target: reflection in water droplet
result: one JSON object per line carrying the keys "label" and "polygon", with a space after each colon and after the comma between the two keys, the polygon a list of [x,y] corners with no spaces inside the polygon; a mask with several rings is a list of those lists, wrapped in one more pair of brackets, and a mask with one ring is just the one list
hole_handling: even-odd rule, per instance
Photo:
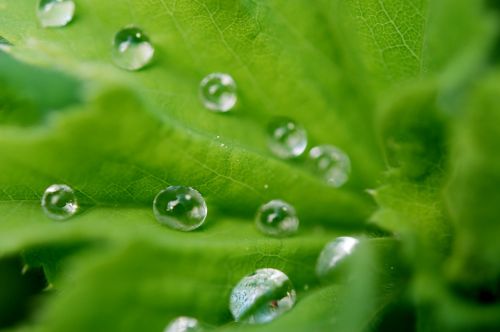
{"label": "reflection in water droplet", "polygon": [[314,168],[315,172],[318,172],[323,178],[327,184],[336,188],[340,187],[348,181],[351,170],[351,163],[348,155],[338,148],[330,145],[322,145],[314,147],[310,151],[309,156]]}
{"label": "reflection in water droplet", "polygon": [[175,229],[183,231],[191,231],[201,226],[204,222],[207,215],[207,207],[204,199],[200,193],[191,187],[179,186],[170,186],[164,190],[160,191],[155,198],[153,204],[153,210],[157,220],[161,223]]}
{"label": "reflection in water droplet", "polygon": [[258,229],[265,234],[278,237],[289,236],[297,232],[299,225],[299,220],[293,207],[289,204],[281,200],[273,200],[260,207],[257,213],[255,221]]}
{"label": "reflection in water droplet", "polygon": [[335,269],[346,257],[350,255],[358,244],[359,240],[355,238],[349,237],[339,237],[334,240],[328,243],[321,252],[318,259],[316,267],[316,273],[319,278],[324,278],[331,274]]}
{"label": "reflection in water droplet", "polygon": [[241,321],[253,324],[265,323],[271,321],[289,310],[294,306],[296,299],[296,294],[292,284],[287,276],[282,272],[278,270],[270,268],[256,270],[258,271],[245,277],[233,288],[230,298],[230,310],[236,321]]}
{"label": "reflection in water droplet", "polygon": [[74,193],[73,189],[66,185],[62,184],[55,184],[50,186],[46,189],[42,198],[41,205],[46,215],[51,218],[55,220],[63,220],[67,219],[72,216],[76,213],[78,209],[78,205],[75,193]]}
{"label": "reflection in water droplet", "polygon": [[234,107],[237,101],[236,89],[237,90],[236,84],[232,77],[228,74],[220,73],[212,73],[205,77],[200,84],[200,97],[203,104],[209,110],[217,112],[228,112]]}
{"label": "reflection in water droplet", "polygon": [[181,316],[171,321],[167,327],[165,328],[164,332],[190,332],[201,331],[201,329],[198,320],[191,317]]}
{"label": "reflection in water droplet", "polygon": [[135,71],[143,68],[152,61],[155,50],[148,37],[141,29],[132,26],[124,28],[118,32],[116,34],[113,41],[113,49],[112,54],[114,63],[119,67],[126,70]]}
{"label": "reflection in water droplet", "polygon": [[44,27],[61,27],[65,26],[72,21],[75,11],[75,3],[70,0],[40,0],[38,6],[37,13],[40,23]]}
{"label": "reflection in water droplet", "polygon": [[268,142],[270,150],[279,158],[286,159],[297,157],[301,155],[305,150],[307,146],[307,134],[304,128],[291,119],[285,118],[276,118],[268,125],[268,136],[269,134]]}

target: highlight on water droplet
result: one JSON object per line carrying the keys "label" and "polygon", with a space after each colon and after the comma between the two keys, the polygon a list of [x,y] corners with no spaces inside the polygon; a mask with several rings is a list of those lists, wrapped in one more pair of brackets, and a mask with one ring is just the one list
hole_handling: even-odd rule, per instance
{"label": "highlight on water droplet", "polygon": [[155,50],[147,35],[140,29],[134,26],[130,26],[122,29],[115,34],[113,42],[112,53],[112,57],[115,64],[119,67],[126,70],[135,71],[143,68],[151,62],[153,58]]}
{"label": "highlight on water droplet", "polygon": [[298,230],[299,224],[299,220],[296,214],[296,212],[293,206],[281,200],[274,200],[262,205],[258,210],[256,215],[255,222],[258,229],[264,234],[277,237],[283,237],[295,234]]}
{"label": "highlight on water droplet", "polygon": [[167,326],[164,331],[165,332],[189,332],[202,331],[202,330],[198,321],[196,318],[184,316],[180,316],[171,321]]}
{"label": "highlight on water droplet", "polygon": [[41,203],[42,208],[46,215],[52,219],[57,220],[64,220],[69,218],[77,212],[78,208],[78,204],[76,196],[74,190],[70,187],[64,184],[55,184],[48,187],[45,191],[42,198]]}
{"label": "highlight on water droplet", "polygon": [[40,23],[42,27],[61,27],[65,26],[72,21],[75,13],[75,5],[74,1],[70,0],[40,0],[38,4],[37,13],[38,18]]}
{"label": "highlight on water droplet", "polygon": [[296,299],[296,293],[292,284],[287,275],[278,270],[270,268],[264,268],[244,277],[233,289],[231,294],[229,307],[235,321],[253,324],[259,324],[269,322],[273,320],[289,310],[294,306]]}
{"label": "highlight on water droplet", "polygon": [[309,157],[312,163],[315,172],[317,172],[324,180],[329,185],[338,188],[345,184],[349,178],[351,170],[351,164],[350,159],[347,154],[337,147],[329,145],[321,145],[312,148],[309,153]]}
{"label": "highlight on water droplet", "polygon": [[293,120],[288,118],[283,117],[281,118],[276,118],[269,123],[268,128],[268,145],[273,154],[282,159],[288,159],[297,157],[303,154],[306,149],[308,140],[307,139],[307,134],[304,128]]}
{"label": "highlight on water droplet", "polygon": [[237,89],[235,81],[229,74],[221,73],[211,73],[202,80],[200,84],[200,98],[204,106],[208,109],[215,112],[228,112],[234,107],[237,101]]}
{"label": "highlight on water droplet", "polygon": [[159,192],[154,199],[153,206],[154,215],[159,222],[172,228],[183,231],[190,231],[199,228],[204,222],[207,215],[207,207],[204,199],[198,191],[190,187],[182,186],[171,186]]}
{"label": "highlight on water droplet", "polygon": [[352,254],[354,250],[359,243],[358,239],[351,237],[339,237],[334,240],[326,244],[319,256],[316,266],[316,273],[319,278],[326,278],[334,272],[341,262],[345,261],[345,258]]}

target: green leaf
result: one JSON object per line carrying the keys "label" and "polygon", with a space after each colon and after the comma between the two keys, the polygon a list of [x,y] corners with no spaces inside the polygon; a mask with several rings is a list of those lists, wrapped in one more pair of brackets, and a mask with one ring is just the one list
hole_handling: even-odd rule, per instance
{"label": "green leaf", "polygon": [[500,264],[498,260],[500,253],[500,246],[497,239],[500,229],[498,222],[500,215],[497,206],[500,196],[499,188],[500,182],[500,158],[497,152],[497,143],[500,138],[500,106],[498,102],[498,96],[500,92],[500,76],[497,72],[478,84],[473,93],[467,112],[463,119],[457,126],[455,134],[456,138],[454,148],[455,167],[447,193],[450,207],[450,211],[457,228],[454,256],[451,263],[453,277],[459,281],[482,288],[486,287],[498,292],[497,282],[500,277]]}
{"label": "green leaf", "polygon": [[[217,330],[349,331],[394,329],[451,330],[499,327],[497,306],[480,303],[484,288],[495,302],[498,277],[497,213],[499,164],[495,159],[498,142],[498,78],[485,79],[494,60],[499,18],[487,11],[483,0],[372,0],[264,1],[176,0],[124,1],[78,0],[75,20],[61,29],[42,29],[36,19],[36,0],[0,1],[0,259],[22,256],[29,271],[41,266],[51,287],[42,292],[35,306],[16,289],[22,307],[35,307],[30,316],[17,317],[17,330],[65,331],[159,331],[177,315],[193,315]],[[253,326],[233,324],[228,308],[229,292],[240,278],[260,267],[275,267],[287,273],[299,292],[296,308],[268,325]],[[346,186],[336,190],[325,185],[303,157],[293,161],[278,160],[268,151],[265,127],[275,115],[293,118],[307,129],[310,145],[334,144],[348,153],[352,161],[352,176]],[[174,183],[197,188],[208,201],[208,222],[199,230],[185,235],[161,226],[154,219],[150,204],[158,191]],[[366,237],[385,235],[398,239],[369,239],[349,260],[347,277],[330,284],[321,284],[314,274],[315,259],[326,242],[345,233]],[[116,31],[131,24],[139,26],[150,38],[156,50],[154,62],[139,72],[124,72],[112,64],[111,42]],[[252,220],[258,205],[275,198],[286,200],[296,208],[301,222],[299,235],[285,239],[267,238],[255,230]],[[199,81],[210,72],[229,72],[237,81],[239,102],[233,113],[217,115],[204,109],[198,95]],[[75,188],[83,211],[67,222],[52,222],[45,217],[38,203],[46,186],[64,182]],[[406,314],[416,319],[407,321],[391,318]],[[367,193],[374,195],[378,209]]]}

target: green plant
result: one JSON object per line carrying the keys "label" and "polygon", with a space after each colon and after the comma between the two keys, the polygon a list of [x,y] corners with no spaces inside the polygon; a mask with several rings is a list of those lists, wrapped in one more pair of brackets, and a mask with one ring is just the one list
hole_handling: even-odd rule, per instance
{"label": "green plant", "polygon": [[[74,331],[160,331],[176,315],[191,315],[221,331],[326,331],[391,330],[446,331],[494,330],[500,328],[500,210],[497,205],[500,200],[500,80],[498,42],[499,7],[495,1],[463,0],[183,0],[77,1],[76,19],[63,29],[42,29],[37,22],[34,0],[0,0],[0,41],[9,51],[0,53],[0,241],[1,315],[13,330]],[[302,162],[281,162],[267,151],[265,126],[273,116],[289,116],[306,127],[312,144],[333,143],[349,153],[353,167],[350,181],[340,189],[330,188],[308,171]],[[241,277],[263,266],[286,271],[299,293],[296,308],[269,324],[255,326],[234,324],[227,307],[230,290]],[[150,207],[156,193],[171,183],[194,186],[205,196],[210,210],[205,228],[193,233],[176,232],[156,223]],[[128,73],[112,65],[110,48],[114,32],[132,23],[145,30],[156,49],[155,61],[142,71]],[[313,271],[322,245],[339,235],[360,234],[370,239],[351,257],[344,278],[320,284]],[[294,204],[302,222],[298,236],[285,239],[266,238],[255,230],[252,217],[260,204],[276,197]],[[218,71],[230,72],[238,83],[239,108],[232,114],[215,114],[204,110],[198,99],[198,83],[206,74]],[[85,207],[83,214],[63,223],[47,220],[38,204],[45,187],[59,182],[72,184]],[[41,267],[53,289],[34,296],[38,280],[29,271]],[[20,257],[29,268],[24,277],[15,276]]]}

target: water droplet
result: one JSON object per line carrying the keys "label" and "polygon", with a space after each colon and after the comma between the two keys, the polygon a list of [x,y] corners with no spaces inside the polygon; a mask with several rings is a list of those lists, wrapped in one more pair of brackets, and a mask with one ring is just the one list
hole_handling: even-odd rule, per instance
{"label": "water droplet", "polygon": [[267,235],[279,237],[289,236],[297,232],[299,225],[299,220],[296,214],[294,207],[287,203],[281,200],[273,200],[260,207],[257,213],[255,221],[258,229],[263,233]]}
{"label": "water droplet", "polygon": [[205,107],[211,111],[220,112],[228,112],[234,107],[237,101],[236,89],[237,90],[236,84],[232,77],[228,74],[220,73],[212,73],[205,77],[200,84],[200,97]]}
{"label": "water droplet", "polygon": [[201,329],[198,320],[194,318],[185,316],[180,316],[170,322],[168,326],[165,328],[164,332],[190,332],[201,331]]}
{"label": "water droplet", "polygon": [[268,136],[269,134],[268,142],[270,150],[279,158],[288,159],[300,156],[305,150],[307,146],[307,134],[304,128],[298,124],[293,120],[286,118],[277,118],[270,123],[268,127]]}
{"label": "water droplet", "polygon": [[116,33],[113,42],[113,50],[112,54],[114,62],[117,66],[123,69],[133,71],[142,69],[152,61],[155,50],[148,37],[142,30],[136,27],[131,26],[122,29]]}
{"label": "water droplet", "polygon": [[258,270],[254,273],[244,277],[233,289],[230,298],[230,310],[236,321],[241,321],[253,324],[265,323],[271,321],[289,310],[294,306],[296,299],[296,294],[293,286],[287,275],[278,270],[270,268],[266,268]]}
{"label": "water droplet", "polygon": [[40,0],[39,3],[37,13],[40,23],[44,27],[62,27],[67,25],[73,19],[75,11],[75,3],[70,0]]}
{"label": "water droplet", "polygon": [[269,189],[269,185],[267,184],[265,184],[264,187],[265,190]]}
{"label": "water droplet", "polygon": [[337,188],[340,187],[348,181],[351,170],[351,163],[348,155],[338,148],[330,145],[321,145],[315,147],[310,150],[309,156],[313,164],[315,171],[319,173],[329,185]]}
{"label": "water droplet", "polygon": [[78,209],[78,205],[75,193],[74,193],[73,189],[66,185],[62,184],[55,184],[50,186],[46,189],[42,198],[41,204],[44,211],[47,216],[53,219],[58,220],[63,220],[67,219],[72,216],[76,213]]}
{"label": "water droplet", "polygon": [[350,255],[358,244],[359,240],[355,238],[349,237],[339,237],[334,240],[328,243],[321,252],[318,259],[316,267],[316,273],[319,278],[324,278],[330,275],[335,269],[346,257]]}
{"label": "water droplet", "polygon": [[204,222],[207,215],[207,207],[204,199],[198,191],[190,187],[180,186],[170,186],[164,190],[160,191],[155,198],[153,204],[153,210],[157,220],[161,223],[175,229],[185,231],[191,231],[201,226]]}

